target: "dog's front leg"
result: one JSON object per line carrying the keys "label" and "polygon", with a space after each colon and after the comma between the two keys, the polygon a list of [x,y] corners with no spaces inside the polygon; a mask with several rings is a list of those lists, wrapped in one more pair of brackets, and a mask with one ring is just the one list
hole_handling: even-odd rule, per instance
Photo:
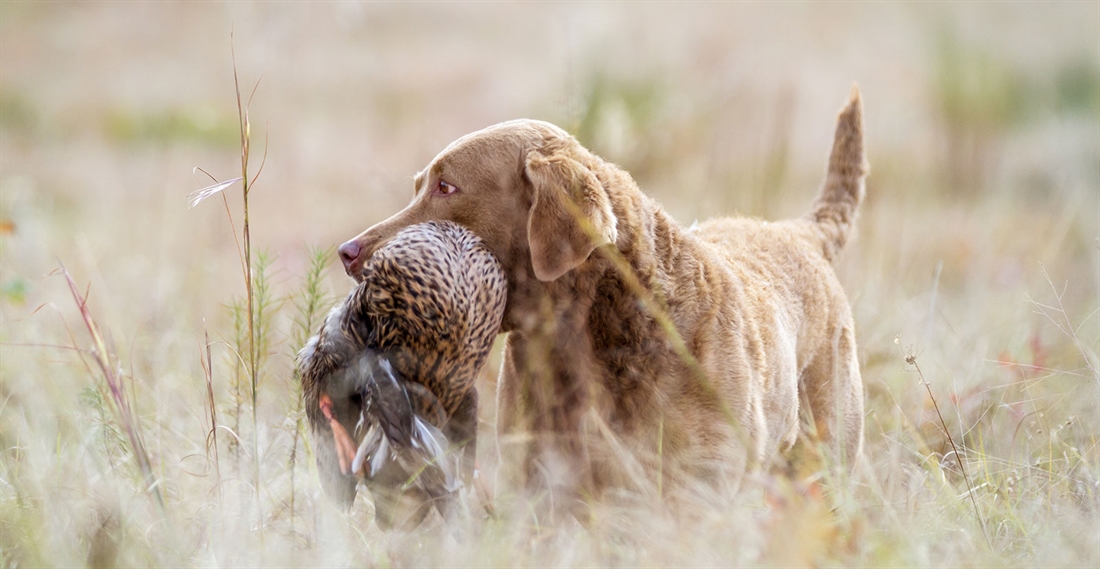
{"label": "dog's front leg", "polygon": [[538,497],[559,514],[575,513],[578,496],[593,496],[592,469],[583,423],[594,403],[592,357],[590,343],[583,326],[569,326],[571,318],[561,317],[552,320],[553,324],[526,332],[514,331],[508,334],[498,386],[498,440],[503,480],[530,497]]}

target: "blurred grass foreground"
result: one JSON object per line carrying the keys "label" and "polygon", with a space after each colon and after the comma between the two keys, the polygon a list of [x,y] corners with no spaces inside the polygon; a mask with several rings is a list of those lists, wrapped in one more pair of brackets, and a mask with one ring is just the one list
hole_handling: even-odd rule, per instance
{"label": "blurred grass foreground", "polygon": [[[755,565],[1083,566],[1100,565],[1100,101],[1100,5],[1093,3],[550,4],[46,3],[0,2],[0,566],[426,565],[430,566]],[[867,401],[868,480],[828,490],[787,488],[674,517],[650,505],[601,508],[587,525],[544,526],[521,510],[480,522],[475,536],[458,542],[437,524],[407,535],[379,532],[365,497],[344,513],[321,497],[292,374],[292,356],[332,301],[352,287],[327,249],[398,210],[408,200],[411,175],[455,137],[502,120],[527,116],[557,122],[598,153],[624,167],[681,222],[734,213],[776,218],[802,214],[821,180],[836,111],[855,79],[864,93],[871,177],[857,237],[837,266],[856,315]],[[224,180],[241,175],[229,34],[231,29],[244,98],[260,82],[250,107],[253,174],[266,151],[264,171],[249,191],[253,273],[251,310],[242,285],[240,187],[191,210],[185,196],[208,182],[195,165]],[[491,479],[495,465],[495,360],[481,377],[481,467]]]}

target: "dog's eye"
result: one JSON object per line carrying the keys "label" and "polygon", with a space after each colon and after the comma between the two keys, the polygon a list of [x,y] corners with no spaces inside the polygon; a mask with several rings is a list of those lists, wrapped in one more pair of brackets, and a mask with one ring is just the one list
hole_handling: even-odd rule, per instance
{"label": "dog's eye", "polygon": [[436,189],[436,193],[443,196],[451,195],[457,192],[458,188],[451,184],[441,180],[439,181]]}

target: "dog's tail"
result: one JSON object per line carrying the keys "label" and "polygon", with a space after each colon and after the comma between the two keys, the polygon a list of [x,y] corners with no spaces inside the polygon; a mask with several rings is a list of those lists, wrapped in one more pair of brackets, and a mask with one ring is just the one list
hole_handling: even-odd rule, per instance
{"label": "dog's tail", "polygon": [[826,180],[807,217],[818,226],[822,239],[823,255],[830,261],[834,260],[846,243],[852,231],[859,205],[865,193],[864,179],[868,171],[863,149],[862,103],[858,86],[853,85],[848,101],[839,114],[832,151],[829,159]]}

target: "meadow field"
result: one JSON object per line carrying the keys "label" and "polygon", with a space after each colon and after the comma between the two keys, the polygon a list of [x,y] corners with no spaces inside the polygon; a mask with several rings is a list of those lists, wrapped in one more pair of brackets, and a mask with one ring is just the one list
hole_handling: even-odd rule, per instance
{"label": "meadow field", "polygon": [[[263,3],[4,2],[0,2],[0,566],[889,566],[1098,567],[1100,558],[1100,3],[999,3]],[[689,515],[670,513],[651,492],[596,506],[588,523],[545,524],[517,501],[458,540],[436,518],[414,533],[388,534],[376,528],[365,492],[345,514],[321,494],[293,375],[293,355],[326,309],[353,287],[333,253],[335,246],[404,207],[414,173],[457,136],[503,120],[527,116],[557,122],[606,159],[619,163],[682,223],[730,213],[780,219],[805,213],[823,177],[836,114],[854,81],[862,88],[870,175],[857,234],[836,266],[856,316],[866,400],[866,477],[804,488],[761,473],[741,496],[701,500]],[[239,183],[191,209],[187,195],[218,180],[242,176],[235,67],[249,114],[249,217],[256,358],[248,357],[248,306],[241,254],[244,206]],[[495,354],[482,374],[479,461],[491,483],[496,465]]]}

